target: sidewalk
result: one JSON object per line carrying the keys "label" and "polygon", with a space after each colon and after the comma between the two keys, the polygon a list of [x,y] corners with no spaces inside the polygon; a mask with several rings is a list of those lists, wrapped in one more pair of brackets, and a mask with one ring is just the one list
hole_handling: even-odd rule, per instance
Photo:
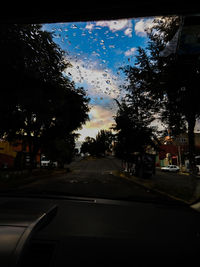
{"label": "sidewalk", "polygon": [[40,183],[45,180],[52,179],[53,179],[66,173],[66,169],[51,169],[53,170],[45,169],[34,169],[31,174],[29,171],[15,172],[10,172],[11,174],[7,176],[6,177],[6,172],[3,173],[5,174],[3,178],[0,182],[1,192],[9,190],[14,190],[22,188],[25,186],[28,186],[36,183]]}
{"label": "sidewalk", "polygon": [[123,178],[127,179],[152,191],[157,192],[166,196],[185,203],[187,204],[191,204],[200,199],[200,177],[196,176],[194,176],[184,173],[175,174],[173,173],[164,173],[159,170],[157,170],[155,175],[151,178],[149,178],[145,179],[133,176],[125,172],[121,172],[120,175]]}

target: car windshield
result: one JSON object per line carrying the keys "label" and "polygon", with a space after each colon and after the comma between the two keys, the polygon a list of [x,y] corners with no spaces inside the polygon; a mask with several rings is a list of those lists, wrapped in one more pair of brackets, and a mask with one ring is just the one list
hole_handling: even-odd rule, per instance
{"label": "car windshield", "polygon": [[[200,199],[199,182],[200,128],[199,120],[200,116],[200,93],[198,89],[200,78],[200,16],[173,16],[167,16],[128,18],[110,20],[32,24],[0,24],[1,37],[0,44],[1,86],[0,125],[0,193],[59,195],[119,199],[161,199],[167,197],[189,204]],[[161,171],[162,167],[176,168],[176,164],[180,171],[172,173]]]}

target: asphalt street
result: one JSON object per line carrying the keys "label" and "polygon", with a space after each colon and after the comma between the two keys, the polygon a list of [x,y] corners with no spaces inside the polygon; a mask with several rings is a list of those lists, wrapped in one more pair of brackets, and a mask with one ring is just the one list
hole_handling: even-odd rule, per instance
{"label": "asphalt street", "polygon": [[150,201],[162,198],[163,197],[137,184],[121,175],[122,171],[121,164],[120,160],[113,157],[106,157],[102,158],[87,158],[74,162],[68,166],[70,168],[70,172],[59,175],[52,176],[47,179],[38,179],[31,183],[21,187],[20,189],[24,192],[31,193],[29,192],[44,194],[60,194],[70,196],[92,197],[103,198],[116,199],[139,200]]}

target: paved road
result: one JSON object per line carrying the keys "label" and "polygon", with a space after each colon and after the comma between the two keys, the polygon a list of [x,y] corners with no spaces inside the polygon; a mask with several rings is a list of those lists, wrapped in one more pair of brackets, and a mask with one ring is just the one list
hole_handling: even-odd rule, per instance
{"label": "paved road", "polygon": [[23,187],[20,189],[27,192],[48,193],[64,194],[66,195],[95,197],[117,199],[132,199],[154,200],[161,197],[145,188],[140,186],[120,175],[121,168],[121,164],[119,160],[115,158],[109,157],[103,158],[90,158],[81,160],[77,162],[73,162],[70,166],[71,172],[57,176],[42,180],[41,179]]}

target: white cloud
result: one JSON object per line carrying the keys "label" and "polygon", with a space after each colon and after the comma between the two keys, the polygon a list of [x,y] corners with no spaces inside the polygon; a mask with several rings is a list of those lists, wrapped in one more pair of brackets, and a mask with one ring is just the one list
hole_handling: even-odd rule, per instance
{"label": "white cloud", "polygon": [[104,129],[109,130],[109,129],[112,125],[114,122],[113,116],[113,112],[110,110],[106,109],[99,105],[96,105],[90,110],[89,115],[91,118],[91,120],[85,123],[87,124],[83,125],[83,128],[77,132],[80,136],[79,141],[82,141],[88,136],[95,138],[99,130]]}
{"label": "white cloud", "polygon": [[103,107],[99,105],[95,105],[90,111],[90,114],[92,118],[90,122],[88,122],[90,128],[96,128],[103,129],[101,128],[108,129],[109,129],[114,121],[113,118],[113,112],[110,110],[106,109]]}
{"label": "white cloud", "polygon": [[114,32],[123,30],[125,35],[129,37],[132,37],[132,30],[133,26],[131,20],[127,19],[121,19],[117,20],[101,21],[94,22],[96,23],[94,24],[89,23],[86,25],[86,29],[92,30],[96,24],[97,27],[107,27],[111,30],[110,31]]}
{"label": "white cloud", "polygon": [[132,47],[134,48],[131,48],[124,53],[126,57],[127,56],[132,56],[134,53],[135,55],[135,53],[137,49],[138,48]]}
{"label": "white cloud", "polygon": [[127,28],[124,32],[125,35],[129,37],[132,37],[132,30],[133,32],[132,28]]}
{"label": "white cloud", "polygon": [[91,99],[89,117],[92,119],[86,123],[83,128],[76,132],[80,134],[79,141],[83,141],[86,136],[95,137],[99,130],[104,129],[108,129],[113,125],[114,121],[113,117],[116,112],[116,105],[113,99],[118,97],[120,93],[119,88],[117,83],[119,78],[112,74],[111,70],[107,69],[98,69],[99,62],[93,62],[81,60],[76,60],[70,59],[70,63],[72,64],[72,67],[68,67],[65,71],[66,75],[70,75],[72,79],[78,86],[82,86],[87,89],[88,95]]}
{"label": "white cloud", "polygon": [[140,20],[136,22],[135,27],[135,31],[136,35],[143,37],[146,37],[146,31],[144,30],[148,30],[147,29],[152,27],[154,24],[153,25],[154,18],[149,18],[151,19],[140,19]]}
{"label": "white cloud", "polygon": [[82,60],[70,60],[71,65],[72,63],[72,67],[66,69],[65,71],[67,75],[71,74],[72,80],[76,83],[81,84],[84,86],[82,87],[87,87],[89,96],[94,97],[117,98],[120,92],[119,91],[117,81],[117,77],[114,75],[112,73],[109,69],[99,69],[97,68],[98,64],[98,62],[85,62]]}
{"label": "white cloud", "polygon": [[92,30],[94,28],[94,24],[91,23],[87,23],[86,27],[85,28],[89,30]]}
{"label": "white cloud", "polygon": [[109,29],[113,32],[117,31],[122,30],[128,27],[131,27],[132,24],[130,20],[126,19],[119,19],[121,20],[117,20],[103,21],[97,21],[96,24],[98,26],[105,27],[109,27]]}

